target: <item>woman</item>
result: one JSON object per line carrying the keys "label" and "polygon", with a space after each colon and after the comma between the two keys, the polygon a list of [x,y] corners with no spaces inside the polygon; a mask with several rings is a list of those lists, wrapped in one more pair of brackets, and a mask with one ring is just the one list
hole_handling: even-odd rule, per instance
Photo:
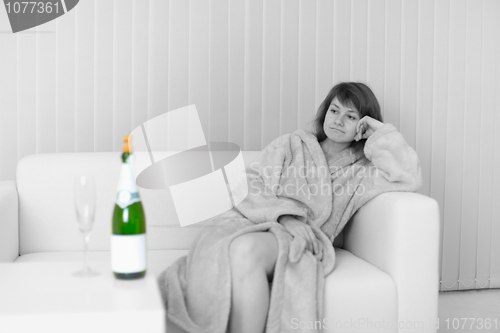
{"label": "woman", "polygon": [[323,279],[334,269],[335,254],[332,244],[334,239],[357,210],[376,195],[390,191],[415,191],[421,184],[421,172],[417,155],[393,126],[382,122],[379,104],[371,90],[364,83],[339,83],[332,88],[321,105],[314,121],[314,133],[302,130],[279,137],[267,146],[247,170],[246,182],[248,195],[231,210],[211,220],[192,247],[188,256],[180,259],[165,271],[159,279],[169,318],[189,332],[279,332],[292,331],[288,324],[291,318],[301,316],[306,320],[321,320],[322,312]]}

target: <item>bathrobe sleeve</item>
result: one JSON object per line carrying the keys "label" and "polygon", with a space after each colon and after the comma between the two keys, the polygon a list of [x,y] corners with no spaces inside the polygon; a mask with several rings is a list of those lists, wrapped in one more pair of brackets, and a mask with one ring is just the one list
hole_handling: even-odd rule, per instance
{"label": "bathrobe sleeve", "polygon": [[364,154],[370,162],[368,166],[363,167],[361,171],[363,178],[360,184],[361,187],[357,193],[362,193],[362,195],[358,195],[356,208],[360,207],[377,195],[385,192],[396,191],[405,191],[412,192],[417,190],[421,186],[422,182],[421,168],[417,154],[413,148],[407,144],[403,137],[392,124],[386,123],[378,129],[367,139],[364,149]]}
{"label": "bathrobe sleeve", "polygon": [[278,218],[283,215],[294,215],[300,220],[305,221],[307,217],[307,207],[302,203],[296,200],[281,195],[280,181],[282,177],[282,173],[290,163],[292,158],[292,154],[290,146],[291,134],[287,134],[276,139],[267,146],[260,154],[256,160],[250,163],[246,169],[246,177],[248,193],[243,201],[236,205],[236,209],[244,216],[255,223],[261,223],[273,221],[277,222]]}

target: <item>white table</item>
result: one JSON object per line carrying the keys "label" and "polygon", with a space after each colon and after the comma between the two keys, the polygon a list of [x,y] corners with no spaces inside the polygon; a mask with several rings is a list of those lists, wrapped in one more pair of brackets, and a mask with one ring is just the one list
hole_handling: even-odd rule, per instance
{"label": "white table", "polygon": [[84,278],[73,277],[72,273],[82,268],[83,262],[33,263],[0,263],[0,332],[155,332],[166,333],[165,313],[155,276],[148,272],[143,279],[133,280],[119,280],[111,273],[109,260],[99,262],[91,262],[90,266],[101,273],[98,277]]}

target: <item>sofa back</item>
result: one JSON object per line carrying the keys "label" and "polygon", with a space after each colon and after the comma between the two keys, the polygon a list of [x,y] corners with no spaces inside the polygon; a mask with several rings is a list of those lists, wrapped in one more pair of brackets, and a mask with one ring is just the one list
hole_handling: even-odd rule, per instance
{"label": "sofa back", "polygon": [[[20,255],[37,252],[83,251],[83,241],[81,233],[77,228],[73,201],[74,197],[73,182],[75,176],[82,175],[95,176],[96,182],[97,202],[95,220],[90,239],[90,250],[110,250],[111,219],[121,167],[121,152],[92,152],[90,153],[73,153],[39,154],[27,156],[19,161],[16,174],[19,199],[19,221]],[[163,190],[138,188],[145,212],[147,227],[147,250],[169,250],[188,249],[199,231],[203,223],[181,227],[169,191]],[[243,151],[243,157],[246,166],[257,157],[260,151]],[[341,246],[342,237],[338,237],[334,245]]]}

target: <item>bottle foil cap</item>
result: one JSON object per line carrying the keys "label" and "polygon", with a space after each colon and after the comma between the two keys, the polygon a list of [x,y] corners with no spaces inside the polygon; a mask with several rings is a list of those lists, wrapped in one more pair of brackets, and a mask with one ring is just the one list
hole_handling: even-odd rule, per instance
{"label": "bottle foil cap", "polygon": [[132,151],[131,145],[129,145],[129,141],[131,140],[131,136],[129,135],[124,135],[122,139],[123,139],[123,145],[122,147],[123,153],[131,153]]}

